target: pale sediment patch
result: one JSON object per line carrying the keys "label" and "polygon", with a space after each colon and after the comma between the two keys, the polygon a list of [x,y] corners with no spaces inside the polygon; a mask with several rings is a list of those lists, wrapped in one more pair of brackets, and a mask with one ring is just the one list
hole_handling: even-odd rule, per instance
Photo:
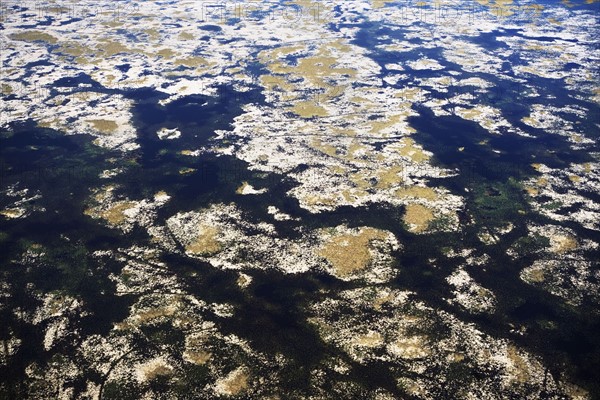
{"label": "pale sediment patch", "polygon": [[397,190],[396,193],[397,196],[404,199],[425,199],[430,201],[434,201],[438,199],[438,195],[435,190],[429,187],[419,186],[407,186]]}
{"label": "pale sediment patch", "polygon": [[529,370],[529,362],[523,354],[516,346],[512,345],[508,345],[506,353],[509,360],[510,361],[511,377],[516,383],[521,384],[526,384],[531,378]]}
{"label": "pale sediment patch", "polygon": [[405,63],[413,69],[418,70],[425,70],[432,71],[444,69],[444,67],[436,60],[427,58],[423,58],[416,61],[410,61]]}
{"label": "pale sediment patch", "polygon": [[271,215],[272,215],[275,220],[280,221],[293,220],[294,218],[288,214],[283,212],[276,207],[274,206],[268,206],[267,212]]}
{"label": "pale sediment patch", "polygon": [[162,140],[170,140],[177,139],[181,136],[181,132],[176,128],[170,129],[163,127],[157,132],[157,136]]}
{"label": "pale sediment patch", "polygon": [[455,302],[467,310],[472,313],[492,313],[495,309],[496,299],[493,293],[488,289],[475,282],[471,276],[463,269],[458,269],[445,280],[453,287],[454,298],[450,302]]}
{"label": "pale sediment patch", "polygon": [[251,185],[247,182],[243,182],[241,186],[236,190],[236,193],[242,195],[251,195],[262,194],[266,192],[268,190],[265,188],[257,190]]}

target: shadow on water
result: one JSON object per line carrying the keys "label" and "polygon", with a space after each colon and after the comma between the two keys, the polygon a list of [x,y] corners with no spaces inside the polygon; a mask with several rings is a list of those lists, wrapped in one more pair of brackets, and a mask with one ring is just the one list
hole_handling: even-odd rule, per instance
{"label": "shadow on water", "polygon": [[82,135],[66,136],[61,132],[38,127],[31,121],[12,125],[10,129],[0,132],[0,208],[19,206],[27,213],[25,218],[3,219],[0,228],[1,237],[0,272],[10,284],[10,295],[4,301],[0,333],[3,339],[15,335],[25,343],[0,369],[13,395],[17,397],[25,378],[25,368],[32,362],[44,363],[57,354],[63,346],[49,352],[42,349],[45,321],[35,327],[19,316],[18,310],[28,311],[40,306],[39,296],[50,293],[73,295],[82,300],[89,314],[77,320],[77,328],[82,334],[93,333],[107,334],[114,322],[126,316],[130,301],[127,297],[114,296],[114,285],[108,278],[108,273],[121,271],[119,266],[99,261],[90,254],[96,250],[114,249],[118,245],[127,245],[127,239],[83,214],[92,188],[102,185],[99,174],[112,166],[107,160],[116,154],[99,149],[92,144],[92,138]]}
{"label": "shadow on water", "polygon": [[[420,116],[409,119],[411,125],[417,129],[415,140],[434,154],[434,162],[443,167],[456,169],[460,174],[439,182],[453,191],[465,195],[467,212],[473,216],[475,224],[464,226],[463,245],[476,247],[478,255],[484,252],[491,256],[485,271],[473,271],[475,280],[495,293],[498,300],[496,318],[478,322],[479,326],[497,336],[505,337],[507,324],[528,326],[527,336],[508,336],[543,357],[547,365],[560,366],[549,369],[560,380],[559,372],[567,365],[582,385],[593,392],[598,390],[599,375],[600,367],[600,338],[597,324],[588,314],[597,307],[576,309],[545,291],[524,283],[519,279],[519,272],[540,256],[533,253],[515,259],[508,256],[507,251],[518,239],[528,236],[527,224],[532,222],[541,224],[554,223],[531,210],[520,182],[537,174],[530,164],[539,163],[561,170],[573,164],[594,161],[589,153],[581,150],[573,150],[565,137],[537,132],[537,136],[531,138],[514,135],[492,136],[475,123],[456,117],[436,117],[428,109],[420,108]],[[509,222],[514,224],[514,230],[493,246],[482,246],[476,235],[483,225],[491,229]],[[582,237],[598,238],[597,234],[572,224],[568,224]],[[474,320],[472,316],[462,315],[468,320]]]}

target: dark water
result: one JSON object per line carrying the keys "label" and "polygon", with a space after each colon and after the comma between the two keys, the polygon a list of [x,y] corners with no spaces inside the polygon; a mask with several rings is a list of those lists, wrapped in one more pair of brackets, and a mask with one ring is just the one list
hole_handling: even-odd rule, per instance
{"label": "dark water", "polygon": [[[475,322],[482,329],[497,337],[509,337],[544,359],[555,379],[560,379],[560,367],[572,371],[579,383],[596,394],[600,393],[600,340],[599,321],[596,315],[597,304],[587,301],[579,308],[571,307],[558,298],[524,283],[519,278],[519,272],[536,258],[528,255],[514,260],[505,253],[516,240],[527,235],[526,223],[556,223],[530,210],[524,191],[519,182],[536,175],[531,163],[541,163],[557,169],[567,168],[570,164],[594,161],[589,150],[573,150],[565,138],[526,126],[519,120],[528,114],[532,101],[524,97],[527,89],[498,75],[463,73],[458,66],[444,61],[439,49],[422,49],[409,53],[398,53],[374,50],[382,36],[403,38],[403,33],[370,22],[363,24],[355,43],[370,50],[370,56],[384,69],[386,63],[419,59],[424,56],[438,60],[446,69],[440,72],[412,71],[410,81],[398,81],[398,87],[405,87],[415,76],[432,77],[446,75],[448,70],[461,72],[457,80],[476,76],[495,84],[486,94],[477,94],[472,91],[474,103],[499,108],[508,121],[534,137],[528,138],[512,134],[492,135],[477,124],[455,116],[437,117],[425,107],[416,107],[420,115],[410,119],[410,125],[416,129],[415,140],[434,154],[433,163],[460,171],[458,177],[441,179],[438,183],[456,194],[466,196],[466,221],[471,216],[479,223],[469,226],[463,225],[461,236],[435,234],[428,238],[413,238],[386,224],[376,226],[393,231],[407,247],[398,260],[402,273],[400,286],[417,292],[427,302],[442,309],[449,308],[441,298],[450,296],[444,288],[444,280],[458,265],[442,264],[440,271],[431,271],[426,258],[436,256],[444,246],[461,248],[474,247],[478,255],[486,253],[492,256],[484,270],[473,271],[473,278],[497,294],[498,311],[492,319],[461,315],[464,320]],[[599,121],[600,111],[597,104],[575,99],[562,81],[530,76],[528,83],[536,87],[546,103],[556,107],[579,105],[592,110],[584,121],[572,115],[560,115],[566,120],[579,121],[581,130],[589,137],[597,138],[600,133],[596,125]],[[492,230],[508,222],[515,224],[515,229],[494,246],[483,246],[476,236],[482,225]],[[521,35],[517,29],[482,34],[470,40],[490,51],[506,46],[496,39],[501,35],[510,36]],[[600,234],[571,223],[564,223],[581,237],[599,241]],[[508,335],[509,324],[528,326],[528,336]],[[433,93],[433,97],[449,98],[458,93],[464,93],[465,88],[451,88],[449,93]],[[600,250],[586,253],[583,259],[600,261]],[[519,64],[519,57],[511,59],[510,63]],[[597,152],[600,148],[597,144],[592,150]],[[537,38],[548,42],[551,38]],[[526,210],[524,216],[518,210]],[[487,145],[479,144],[485,139]]]}
{"label": "dark water", "polygon": [[[519,182],[537,174],[530,165],[535,162],[558,168],[593,160],[588,152],[572,150],[564,138],[526,127],[518,121],[530,110],[520,86],[502,78],[483,74],[463,74],[462,78],[477,76],[494,82],[497,87],[478,101],[500,108],[505,118],[534,136],[529,138],[512,135],[492,136],[477,125],[456,117],[436,117],[424,107],[415,107],[420,114],[409,121],[417,130],[415,140],[434,153],[434,164],[460,171],[457,177],[440,180],[439,184],[467,198],[461,219],[480,221],[464,228],[461,234],[437,233],[417,237],[406,232],[401,224],[402,207],[381,206],[346,208],[313,216],[284,194],[295,184],[278,174],[258,174],[248,170],[246,164],[232,157],[216,157],[209,153],[198,158],[182,156],[180,151],[209,145],[216,129],[228,129],[244,101],[265,101],[255,92],[244,98],[228,87],[221,87],[217,97],[188,96],[162,107],[158,102],[165,97],[155,90],[147,89],[122,93],[136,102],[134,113],[141,147],[124,161],[120,154],[95,147],[88,136],[72,136],[26,123],[0,133],[0,191],[18,183],[40,197],[27,206],[31,213],[26,219],[3,220],[0,229],[0,271],[13,286],[5,307],[0,310],[0,333],[3,337],[18,336],[26,343],[0,372],[6,381],[11,382],[9,398],[20,392],[26,366],[32,361],[51,356],[42,350],[43,332],[19,320],[11,310],[18,307],[32,309],[39,303],[25,285],[32,281],[38,292],[65,291],[79,294],[94,315],[78,321],[83,333],[105,333],[126,315],[135,298],[114,296],[114,285],[107,277],[110,272],[119,273],[121,266],[91,257],[91,252],[148,243],[149,237],[138,229],[125,236],[84,215],[91,190],[109,182],[119,184],[118,195],[139,200],[164,189],[173,199],[159,211],[157,225],[178,212],[198,209],[217,202],[235,202],[252,222],[265,220],[264,204],[271,204],[292,215],[301,217],[302,225],[313,228],[346,224],[353,226],[367,225],[392,231],[404,245],[403,253],[396,255],[400,276],[392,286],[416,291],[418,297],[435,307],[457,313],[442,299],[450,295],[445,279],[458,265],[459,261],[442,261],[436,270],[429,268],[429,258],[444,260],[442,248],[476,247],[476,255],[491,254],[491,260],[484,270],[473,272],[473,278],[497,294],[498,312],[491,318],[458,313],[463,320],[477,323],[480,329],[497,337],[508,337],[543,358],[553,374],[571,370],[580,384],[596,393],[600,391],[600,321],[592,316],[598,305],[586,302],[577,309],[549,294],[522,282],[517,274],[535,258],[530,254],[513,261],[505,252],[519,238],[526,235],[526,222],[549,223],[530,209]],[[253,273],[254,282],[249,293],[241,292],[235,282],[238,275],[177,255],[166,255],[164,260],[191,290],[209,302],[230,302],[239,310],[233,318],[218,321],[225,334],[233,333],[250,341],[256,350],[270,354],[282,353],[298,365],[284,379],[289,389],[307,387],[312,367],[332,354],[352,365],[352,379],[372,388],[381,387],[401,396],[386,365],[375,363],[364,368],[322,341],[305,321],[307,305],[323,298],[322,291],[350,289],[352,284],[314,273],[290,276],[271,271]],[[560,82],[532,77],[532,82],[552,105],[578,104],[598,110],[597,106],[569,97],[569,92]],[[382,35],[403,35],[387,27],[365,22],[356,43],[372,50]],[[495,245],[482,246],[476,235],[484,225],[492,230],[509,222],[515,223],[515,229]],[[50,250],[33,269],[18,262],[20,255],[35,242]],[[492,50],[502,46],[498,35],[517,35],[521,33],[506,31],[481,35],[474,41]],[[243,181],[270,189],[265,194],[243,198],[233,195]],[[155,134],[162,126],[178,128],[183,136],[175,141],[160,141]],[[282,237],[295,238],[297,222],[274,222]],[[381,65],[398,60],[398,54],[374,50],[369,55]],[[55,84],[72,88],[83,81],[102,91],[87,75],[75,79],[67,78]],[[123,166],[126,173],[106,181],[97,177],[103,170]],[[599,233],[566,223],[580,237],[600,241]],[[524,337],[508,334],[509,324],[526,325],[529,334]],[[591,135],[598,135],[592,116],[581,126]],[[600,260],[600,251],[591,251],[584,256],[590,260]],[[429,57],[440,59],[439,49],[423,51]],[[436,72],[412,71],[424,77],[436,76]],[[447,70],[459,71],[459,66],[443,62]],[[183,168],[194,168],[193,174],[179,174]],[[5,208],[8,197],[1,196],[0,208]],[[201,29],[211,32],[219,31],[208,24]],[[485,146],[478,144],[484,139],[490,139]]]}
{"label": "dark water", "polygon": [[[179,151],[209,142],[213,129],[224,129],[239,110],[228,102],[232,95],[226,89],[218,99],[192,95],[166,107],[157,106],[160,95],[148,93],[130,93],[131,98],[139,98],[135,111],[141,147],[127,166],[127,172],[111,181],[122,184],[119,194],[136,200],[165,189],[173,198],[160,212],[157,224],[175,213],[205,207],[212,203],[235,201],[250,220],[265,220],[264,204],[274,204],[286,212],[302,218],[303,224],[310,227],[333,226],[343,223],[372,226],[392,231],[406,247],[396,258],[402,275],[393,286],[413,290],[432,306],[457,312],[441,299],[449,296],[445,278],[458,266],[453,262],[440,263],[438,270],[429,269],[429,258],[440,258],[442,247],[474,247],[493,256],[485,271],[474,272],[474,279],[497,294],[499,312],[489,318],[460,315],[464,320],[476,322],[481,329],[498,337],[506,336],[508,323],[524,324],[530,329],[527,338],[508,336],[545,359],[548,365],[569,365],[584,386],[592,388],[600,370],[599,323],[588,316],[593,304],[575,310],[547,293],[522,283],[517,275],[530,259],[510,260],[505,251],[519,237],[525,235],[525,220],[515,210],[528,209],[527,219],[544,223],[543,218],[532,213],[517,182],[535,174],[528,165],[534,160],[556,167],[589,160],[586,154],[569,151],[564,140],[553,138],[496,137],[486,146],[476,145],[486,134],[474,124],[455,117],[436,118],[424,109],[410,122],[419,132],[414,138],[435,154],[435,162],[442,166],[459,169],[459,176],[439,182],[455,193],[464,194],[463,188],[470,188],[464,218],[473,217],[492,228],[510,221],[516,224],[515,230],[496,246],[481,246],[476,236],[479,226],[466,227],[461,235],[440,233],[417,237],[405,232],[399,222],[403,209],[394,207],[345,208],[316,217],[300,209],[297,203],[284,195],[293,184],[281,176],[256,176],[242,162],[226,157],[204,157],[199,161],[178,155]],[[80,295],[94,314],[78,323],[84,332],[106,333],[114,323],[124,319],[134,298],[111,296],[114,289],[105,272],[119,272],[119,265],[105,265],[89,256],[92,251],[148,242],[147,234],[136,231],[124,236],[83,215],[91,188],[105,184],[97,176],[102,170],[116,167],[106,160],[116,155],[92,146],[89,138],[66,136],[30,125],[16,127],[14,135],[3,134],[1,141],[2,189],[18,181],[42,197],[33,204],[28,219],[2,221],[2,271],[14,285],[7,308],[2,310],[2,336],[12,332],[34,346],[24,346],[1,372],[18,387],[28,362],[41,358],[43,333],[23,324],[9,311],[14,307],[34,308],[36,302],[24,287],[26,282],[33,282],[39,291],[68,290]],[[285,378],[290,389],[308,386],[311,368],[329,354],[340,357],[353,366],[353,379],[400,394],[387,367],[376,364],[362,368],[335,349],[322,343],[315,331],[305,323],[305,305],[321,299],[320,289],[346,289],[353,286],[328,277],[311,274],[287,276],[277,272],[255,273],[251,293],[241,293],[235,284],[236,274],[218,270],[199,262],[173,255],[165,259],[177,275],[183,277],[191,292],[199,294],[207,301],[228,301],[239,310],[234,318],[219,323],[224,333],[233,333],[250,341],[256,350],[270,354],[278,351],[297,363],[294,374]],[[53,250],[35,270],[24,270],[14,260],[34,242]],[[240,200],[232,195],[243,180],[271,189],[266,194]],[[180,128],[183,138],[172,142],[155,140],[157,127],[173,125]],[[275,223],[282,236],[294,237],[294,222]],[[582,237],[599,239],[596,232],[576,231]],[[197,171],[189,175],[179,175],[180,168],[193,168]],[[556,328],[548,329],[540,321],[551,321]],[[504,150],[498,156],[490,148]],[[598,253],[587,256],[598,260]],[[455,148],[466,147],[460,154]]]}

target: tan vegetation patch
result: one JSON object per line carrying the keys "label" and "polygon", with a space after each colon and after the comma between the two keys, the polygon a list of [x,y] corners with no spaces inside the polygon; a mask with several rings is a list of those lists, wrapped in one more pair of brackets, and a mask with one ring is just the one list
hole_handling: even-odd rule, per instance
{"label": "tan vegetation patch", "polygon": [[529,195],[533,197],[537,196],[539,194],[539,190],[537,188],[529,186],[528,186],[524,188],[528,194]]}
{"label": "tan vegetation patch", "polygon": [[195,364],[200,365],[206,364],[211,357],[212,357],[212,353],[205,351],[200,350],[196,351],[188,351],[186,350],[183,355],[186,360],[190,362]]}
{"label": "tan vegetation patch", "polygon": [[413,101],[417,100],[421,98],[423,94],[421,89],[417,87],[408,87],[400,90],[394,95],[394,97],[404,99],[408,101]]}
{"label": "tan vegetation patch", "polygon": [[132,51],[121,43],[116,41],[108,40],[98,44],[97,49],[102,52],[103,52],[105,56],[110,57],[117,54],[122,53],[127,53]]}
{"label": "tan vegetation patch", "polygon": [[431,201],[437,200],[438,196],[436,192],[432,188],[419,186],[407,186],[396,191],[396,195],[400,198],[412,198],[425,199]]}
{"label": "tan vegetation patch", "polygon": [[210,335],[208,332],[203,332],[199,334],[193,334],[186,337],[185,342],[185,349],[183,357],[186,361],[199,365],[203,365],[212,357],[212,353],[206,349],[206,342]]}
{"label": "tan vegetation patch", "polygon": [[401,165],[397,165],[378,171],[377,182],[376,187],[384,189],[388,189],[400,185],[403,181],[403,168]]}
{"label": "tan vegetation patch", "polygon": [[161,376],[169,376],[173,374],[173,371],[171,367],[162,365],[158,365],[153,368],[153,369],[146,372],[146,376],[147,380],[153,380]]}
{"label": "tan vegetation patch", "polygon": [[96,130],[100,132],[105,134],[109,134],[115,132],[118,128],[119,126],[116,121],[112,120],[102,119],[97,119],[95,120],[87,120],[94,128]]}
{"label": "tan vegetation patch", "polygon": [[293,45],[291,46],[284,46],[271,50],[265,50],[260,52],[258,56],[261,61],[265,64],[271,63],[278,58],[282,58],[288,55],[302,51],[306,49],[306,45]]}
{"label": "tan vegetation patch", "polygon": [[337,58],[331,55],[330,47],[325,44],[320,47],[318,54],[314,56],[301,58],[298,63],[293,72],[304,78],[309,82],[318,87],[325,87],[323,78],[335,75],[346,75],[355,76],[357,72],[353,69],[335,67],[338,61]]}
{"label": "tan vegetation patch", "polygon": [[541,177],[536,181],[536,185],[539,187],[544,187],[548,185],[548,179],[543,177]]}
{"label": "tan vegetation patch", "polygon": [[178,37],[179,40],[187,41],[188,40],[194,40],[195,38],[195,37],[192,33],[188,32],[181,32]]}
{"label": "tan vegetation patch", "polygon": [[168,48],[163,48],[165,49],[160,49],[156,54],[161,57],[164,58],[168,59],[173,57],[175,54],[176,53],[172,50]]}
{"label": "tan vegetation patch", "polygon": [[320,105],[313,101],[307,100],[309,101],[300,101],[295,103],[292,109],[293,112],[303,118],[323,117],[328,115],[327,110]]}
{"label": "tan vegetation patch", "polygon": [[428,227],[430,223],[434,218],[433,211],[429,208],[420,204],[410,204],[406,206],[406,210],[405,214],[403,218],[405,223],[409,225],[409,231],[416,233],[421,233],[425,231]]}
{"label": "tan vegetation patch", "polygon": [[175,60],[174,63],[176,65],[182,65],[188,67],[206,67],[210,65],[210,64],[205,58],[196,56],[190,56],[192,57],[183,58]]}
{"label": "tan vegetation patch", "polygon": [[550,251],[558,253],[563,253],[575,250],[578,246],[578,242],[576,238],[571,235],[554,235],[550,237],[551,243]]}
{"label": "tan vegetation patch", "polygon": [[47,305],[49,313],[53,315],[57,314],[63,311],[68,309],[70,305],[74,300],[73,298],[65,295],[60,294],[56,294],[50,299]]}
{"label": "tan vegetation patch", "polygon": [[380,311],[381,310],[383,305],[390,302],[395,299],[393,293],[389,293],[389,294],[379,296],[374,300],[373,307],[376,311]]}
{"label": "tan vegetation patch", "polygon": [[88,47],[77,42],[70,41],[68,42],[64,42],[60,44],[59,52],[73,57],[90,56],[93,54],[93,50]]}
{"label": "tan vegetation patch", "polygon": [[334,146],[329,144],[323,143],[323,141],[319,139],[314,139],[311,144],[311,147],[324,153],[332,157],[336,157],[337,155],[337,148]]}
{"label": "tan vegetation patch", "polygon": [[370,128],[371,126],[370,132],[375,134],[379,134],[384,130],[392,127],[401,122],[403,122],[410,113],[411,112],[407,111],[399,114],[391,115],[384,119],[374,120],[369,122]]}
{"label": "tan vegetation patch", "polygon": [[23,31],[25,32],[14,33],[10,35],[10,38],[14,40],[27,41],[31,42],[36,41],[43,41],[48,43],[53,44],[57,43],[57,38],[45,32],[35,30]]}
{"label": "tan vegetation patch", "polygon": [[545,271],[541,268],[531,268],[527,270],[526,269],[524,276],[525,280],[531,283],[541,283],[545,281]]}
{"label": "tan vegetation patch", "polygon": [[13,93],[13,90],[11,86],[5,83],[2,83],[0,87],[2,96],[3,95],[9,95]]}
{"label": "tan vegetation patch", "polygon": [[455,352],[453,352],[447,355],[448,362],[449,361],[455,363],[459,363],[465,360],[465,358],[466,358],[464,354]]}
{"label": "tan vegetation patch", "polygon": [[367,189],[371,187],[372,185],[370,181],[370,177],[364,174],[366,173],[363,172],[358,172],[350,175],[350,179],[358,189]]}
{"label": "tan vegetation patch", "polygon": [[239,287],[244,288],[248,287],[251,283],[252,281],[252,277],[248,275],[241,273],[240,274],[236,282]]}
{"label": "tan vegetation patch", "polygon": [[173,367],[167,364],[163,359],[157,359],[145,364],[140,367],[140,371],[144,381],[151,381],[157,378],[163,376],[169,376],[173,375]]}
{"label": "tan vegetation patch", "polygon": [[[349,46],[339,40],[334,40],[320,45],[312,55],[299,58],[295,66],[284,59],[285,55],[307,50],[305,45],[298,45],[278,48],[271,50],[266,50],[259,53],[259,58],[274,75],[285,75],[285,77],[266,76],[260,79],[264,86],[270,90],[278,86],[290,93],[299,93],[303,89],[317,89],[319,94],[315,93],[314,98],[296,97],[292,105],[292,111],[303,118],[328,116],[327,110],[320,105],[341,95],[346,87],[345,83],[335,84],[331,80],[356,76],[356,69],[339,67],[338,53],[350,50]],[[290,84],[296,80],[301,80],[300,84]]]}
{"label": "tan vegetation patch", "polygon": [[458,115],[464,119],[470,120],[474,120],[477,119],[482,116],[483,112],[479,109],[475,107],[474,108],[468,109],[459,109],[457,113]]}
{"label": "tan vegetation patch", "polygon": [[530,376],[529,367],[526,359],[522,357],[516,347],[510,344],[507,348],[507,356],[511,363],[513,367],[513,377],[518,383],[522,384],[526,383],[530,380]]}
{"label": "tan vegetation patch", "polygon": [[268,75],[264,75],[260,77],[260,81],[263,87],[268,90],[282,89],[285,93],[294,89],[294,85],[288,82],[286,78],[282,76]]}
{"label": "tan vegetation patch", "polygon": [[337,200],[335,198],[322,196],[318,196],[314,195],[316,196],[307,196],[304,200],[305,203],[309,206],[334,206],[338,204]]}
{"label": "tan vegetation patch", "polygon": [[332,165],[334,166],[329,166],[328,168],[333,174],[340,175],[346,175],[347,171],[343,166],[337,165]]}
{"label": "tan vegetation patch", "polygon": [[404,359],[414,359],[423,358],[429,355],[430,351],[426,344],[426,338],[422,336],[417,335],[415,336],[400,336],[397,340],[393,342],[391,349],[393,353]]}
{"label": "tan vegetation patch", "polygon": [[241,195],[242,195],[246,192],[244,191],[251,185],[246,181],[245,180],[237,190],[236,188],[236,194]]}
{"label": "tan vegetation patch", "polygon": [[139,325],[143,325],[151,322],[156,319],[164,317],[172,317],[176,311],[176,307],[167,306],[169,307],[160,307],[138,312],[135,316],[136,321]]}
{"label": "tan vegetation patch", "polygon": [[135,207],[137,203],[128,201],[123,202],[115,203],[112,207],[107,210],[102,212],[101,217],[113,225],[119,225],[127,220],[127,216],[124,212]]}
{"label": "tan vegetation patch", "polygon": [[160,33],[157,29],[153,28],[148,28],[150,29],[145,29],[143,32],[147,34],[152,41],[158,41],[161,37]]}
{"label": "tan vegetation patch", "polygon": [[364,144],[357,141],[353,140],[348,147],[347,152],[347,157],[351,159],[354,155],[354,153],[365,150],[369,150],[369,147],[364,145]]}
{"label": "tan vegetation patch", "polygon": [[199,230],[199,234],[193,242],[186,246],[186,251],[193,254],[206,256],[218,253],[223,249],[223,244],[218,240],[219,230],[215,227],[204,225],[200,225]]}
{"label": "tan vegetation patch", "polygon": [[399,152],[401,156],[409,158],[413,161],[418,163],[425,162],[429,160],[430,156],[423,152],[421,148],[416,146],[416,144],[414,140],[410,138],[404,138],[399,141],[403,146],[399,148]]}
{"label": "tan vegetation patch", "polygon": [[357,345],[367,347],[376,347],[382,345],[384,341],[382,335],[378,332],[370,332],[366,334],[359,336],[352,341]]}
{"label": "tan vegetation patch", "polygon": [[326,259],[333,268],[337,276],[346,277],[363,270],[372,262],[372,257],[370,249],[372,240],[385,240],[387,236],[385,232],[372,228],[361,228],[358,233],[342,234],[334,236],[318,251],[318,255]]}
{"label": "tan vegetation patch", "polygon": [[372,4],[372,6],[374,9],[383,8],[387,3],[391,3],[395,0],[371,0]]}
{"label": "tan vegetation patch", "polygon": [[355,190],[343,190],[341,194],[343,198],[347,203],[351,203],[355,201],[358,198],[362,197],[364,192]]}
{"label": "tan vegetation patch", "polygon": [[240,367],[230,373],[225,377],[218,380],[217,383],[217,392],[225,395],[232,396],[237,395],[244,391],[248,388],[249,382],[248,384],[249,375],[244,367]]}

